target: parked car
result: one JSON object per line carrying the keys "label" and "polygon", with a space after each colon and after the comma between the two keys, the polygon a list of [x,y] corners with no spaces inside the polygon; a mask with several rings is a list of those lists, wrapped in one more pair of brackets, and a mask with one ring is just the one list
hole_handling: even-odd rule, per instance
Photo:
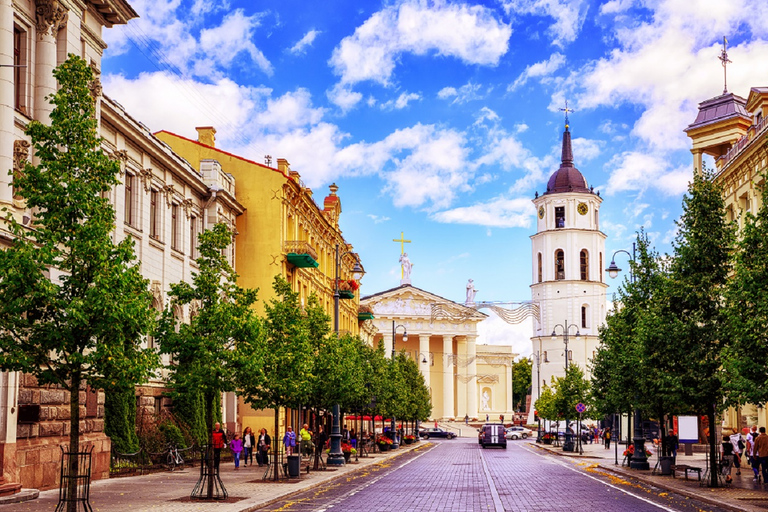
{"label": "parked car", "polygon": [[505,436],[504,425],[500,423],[487,423],[480,429],[479,436],[479,443],[484,449],[489,446],[500,446],[506,449],[507,445],[507,440]]}
{"label": "parked car", "polygon": [[453,432],[444,430],[440,428],[429,428],[420,430],[419,434],[423,439],[436,438],[443,438],[452,439],[456,437],[456,434]]}
{"label": "parked car", "polygon": [[513,426],[505,429],[507,439],[526,439],[533,435],[533,431],[524,427],[518,426]]}

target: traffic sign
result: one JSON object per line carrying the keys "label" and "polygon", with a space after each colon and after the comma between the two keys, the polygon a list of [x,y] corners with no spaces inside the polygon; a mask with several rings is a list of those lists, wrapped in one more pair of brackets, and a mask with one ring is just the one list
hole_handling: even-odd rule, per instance
{"label": "traffic sign", "polygon": [[575,407],[576,411],[581,414],[582,413],[586,410],[586,408],[585,404],[581,403],[578,403]]}

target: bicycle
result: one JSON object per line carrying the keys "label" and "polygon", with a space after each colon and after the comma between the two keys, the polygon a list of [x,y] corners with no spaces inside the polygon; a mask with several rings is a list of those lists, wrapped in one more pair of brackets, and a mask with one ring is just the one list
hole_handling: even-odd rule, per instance
{"label": "bicycle", "polygon": [[175,470],[176,466],[183,466],[184,460],[178,450],[176,446],[168,444],[168,451],[166,459],[166,464],[171,472]]}

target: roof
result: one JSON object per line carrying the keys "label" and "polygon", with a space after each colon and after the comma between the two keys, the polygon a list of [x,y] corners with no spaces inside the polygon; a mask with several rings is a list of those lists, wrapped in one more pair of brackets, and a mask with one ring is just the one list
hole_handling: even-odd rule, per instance
{"label": "roof", "polygon": [[567,123],[563,135],[561,165],[551,176],[548,182],[544,195],[549,194],[560,193],[577,192],[590,193],[586,179],[581,173],[573,164],[573,156],[571,138],[571,134]]}
{"label": "roof", "polygon": [[389,294],[393,292],[410,288],[419,292],[429,295],[446,302],[473,312],[484,317],[488,317],[488,315],[473,308],[468,307],[463,304],[455,302],[433,293],[419,288],[409,284],[404,284],[397,287],[386,290],[360,298],[360,302],[366,301]]}
{"label": "roof", "polygon": [[742,118],[751,121],[751,116],[746,108],[746,99],[732,93],[727,93],[705,101],[699,104],[699,112],[694,122],[685,129],[686,132],[707,125],[733,118]]}

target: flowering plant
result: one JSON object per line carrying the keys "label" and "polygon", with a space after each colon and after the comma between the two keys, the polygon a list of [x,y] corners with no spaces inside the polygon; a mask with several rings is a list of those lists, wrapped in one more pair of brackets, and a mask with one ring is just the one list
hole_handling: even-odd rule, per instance
{"label": "flowering plant", "polygon": [[338,280],[338,289],[341,291],[356,291],[359,287],[359,283],[354,280]]}
{"label": "flowering plant", "polygon": [[406,435],[402,437],[407,440],[415,440],[415,436],[413,435]]}
{"label": "flowering plant", "polygon": [[554,435],[550,433],[545,433],[542,437],[543,440],[550,440],[554,438]]}
{"label": "flowering plant", "polygon": [[[623,456],[630,456],[634,454],[635,450],[634,445],[630,444],[627,449],[623,452]],[[650,451],[646,449],[645,452],[646,456],[650,456],[651,455]]]}
{"label": "flowering plant", "polygon": [[356,453],[356,449],[349,443],[344,443],[344,441],[341,445],[341,449],[343,453],[349,453],[354,454]]}
{"label": "flowering plant", "polygon": [[379,444],[392,445],[393,443],[392,439],[389,438],[384,436],[379,436],[376,442]]}

